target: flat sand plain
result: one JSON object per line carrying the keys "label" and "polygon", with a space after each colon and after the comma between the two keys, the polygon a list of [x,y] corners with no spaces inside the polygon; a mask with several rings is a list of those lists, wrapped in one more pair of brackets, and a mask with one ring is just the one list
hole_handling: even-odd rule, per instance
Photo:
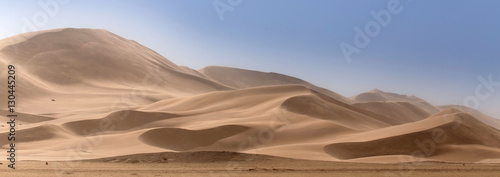
{"label": "flat sand plain", "polygon": [[[126,176],[183,176],[187,177],[210,176],[244,176],[258,176],[262,177],[269,176],[285,176],[289,177],[310,176],[320,177],[324,176],[355,177],[378,177],[415,176],[438,177],[448,176],[453,177],[468,177],[472,176],[483,177],[492,177],[500,175],[500,165],[496,164],[464,164],[439,163],[386,164],[368,164],[337,162],[301,161],[295,161],[281,162],[275,161],[247,162],[242,162],[228,170],[228,163],[223,162],[207,163],[129,163],[121,162],[117,163],[103,162],[49,162],[49,165],[45,165],[45,162],[37,161],[24,161],[19,163],[17,170],[12,170],[3,165],[0,169],[0,176],[17,176],[21,177],[28,176],[66,176],[85,177],[89,176],[104,177],[115,176],[119,177]],[[75,166],[72,168],[57,168],[62,166]]]}

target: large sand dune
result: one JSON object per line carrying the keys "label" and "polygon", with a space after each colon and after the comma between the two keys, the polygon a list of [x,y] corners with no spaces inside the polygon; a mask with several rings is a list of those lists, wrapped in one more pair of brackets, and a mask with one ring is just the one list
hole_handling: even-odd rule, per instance
{"label": "large sand dune", "polygon": [[[19,158],[23,160],[69,160],[107,158],[118,156],[139,156],[144,153],[192,153],[200,151],[225,151],[311,160],[373,162],[402,162],[401,157],[406,157],[408,161],[430,160],[434,161],[473,162],[495,161],[500,158],[500,144],[499,121],[476,111],[459,110],[448,107],[437,107],[418,97],[401,95],[375,90],[349,98],[294,77],[278,74],[223,67],[208,67],[197,71],[187,67],[178,66],[155,52],[137,43],[104,30],[84,29],[57,29],[17,35],[0,41],[0,67],[5,68],[9,64],[16,64],[19,79],[18,88],[18,131]],[[8,135],[6,104],[2,100],[0,133],[3,137]],[[0,143],[3,149],[7,149],[7,139],[1,138]],[[0,82],[6,83],[6,72],[1,72]],[[0,97],[6,97],[6,88],[1,87]],[[431,149],[430,153],[421,149]]]}
{"label": "large sand dune", "polygon": [[[65,104],[74,104],[75,100],[69,100],[76,97],[80,100],[88,98],[88,102],[97,102],[111,104],[125,93],[138,92],[142,95],[160,95],[153,99],[148,98],[142,99],[143,103],[151,103],[159,99],[196,94],[219,90],[227,90],[231,88],[210,80],[185,72],[183,68],[176,65],[155,52],[133,41],[125,39],[105,30],[77,29],[58,29],[15,36],[2,40],[0,48],[1,57],[5,63],[13,64],[17,67],[19,80],[18,85],[23,91],[18,93],[21,102],[28,103],[39,101],[49,101],[53,98],[61,101],[68,99]],[[35,106],[29,106],[27,111],[34,112],[39,110],[32,110]],[[83,108],[88,108],[92,105],[85,105]],[[0,79],[5,79],[5,72]],[[91,100],[99,97],[100,100]],[[61,99],[56,98],[61,95]]]}

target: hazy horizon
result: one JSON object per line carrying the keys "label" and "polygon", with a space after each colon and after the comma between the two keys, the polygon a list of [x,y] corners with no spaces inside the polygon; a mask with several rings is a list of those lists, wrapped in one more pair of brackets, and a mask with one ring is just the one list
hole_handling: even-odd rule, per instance
{"label": "hazy horizon", "polygon": [[[20,2],[1,1],[0,22],[5,27],[0,30],[0,38],[29,31],[59,28],[101,28],[140,43],[156,51],[176,64],[198,69],[208,66],[217,65],[285,74],[300,78],[348,97],[377,88],[384,91],[417,96],[437,105],[463,104],[466,99],[476,96],[478,86],[482,85],[481,77],[487,80],[490,74],[494,82],[500,82],[500,74],[498,70],[500,53],[500,23],[495,17],[499,16],[500,1],[462,1],[446,2],[401,0],[399,5],[390,0],[367,1],[331,1],[327,0],[310,2],[301,0],[251,1],[242,0],[240,4],[216,3],[217,7],[229,8],[221,16],[213,5],[218,0],[194,1],[173,0],[169,1],[67,1],[42,1],[32,0]],[[373,35],[366,46],[358,47],[360,53],[353,53],[348,61],[339,45],[344,43],[355,47],[356,26],[365,31],[365,25],[378,23],[380,32]],[[482,86],[478,93],[489,96],[479,100],[479,110],[500,119],[500,89]],[[389,9],[388,4],[395,7],[387,24],[381,24],[371,12],[378,14]],[[55,7],[51,2],[57,2]]]}

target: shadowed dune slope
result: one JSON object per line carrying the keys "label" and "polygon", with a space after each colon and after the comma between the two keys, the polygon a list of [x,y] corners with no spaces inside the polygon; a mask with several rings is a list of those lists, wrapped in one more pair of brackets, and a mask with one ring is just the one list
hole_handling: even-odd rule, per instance
{"label": "shadowed dune slope", "polygon": [[[16,131],[15,143],[19,143],[32,142],[52,139],[65,138],[71,138],[73,135],[68,132],[67,132],[62,128],[60,126],[52,125],[42,125],[34,127],[33,127]],[[0,146],[8,146],[10,143],[7,138],[1,138],[0,141]],[[9,132],[5,132],[1,131],[4,133],[0,133],[0,136],[4,137],[8,137]]]}
{"label": "shadowed dune slope", "polygon": [[112,113],[105,117],[100,119],[95,119],[85,120],[70,122],[63,124],[62,126],[70,131],[75,134],[84,136],[95,132],[89,132],[92,130],[98,130],[99,132],[108,133],[113,131],[117,131],[132,130],[146,124],[157,121],[180,117],[179,115],[171,114],[167,113],[153,112],[144,112],[128,110],[123,111],[119,111]]}
{"label": "shadowed dune slope", "polygon": [[[436,115],[422,121],[376,130],[368,133],[373,135],[358,139],[348,140],[346,142],[334,143],[324,147],[325,152],[336,158],[343,159],[352,159],[377,156],[398,155],[408,155],[418,157],[423,157],[432,158],[451,152],[446,149],[452,149],[461,145],[478,145],[478,147],[489,147],[495,149],[500,148],[500,131],[484,124],[468,114],[455,110],[450,109],[443,111]],[[483,155],[481,159],[486,159],[491,158]],[[456,156],[463,155],[457,152]]]}
{"label": "shadowed dune slope", "polygon": [[209,129],[197,130],[191,130],[175,128],[163,128],[150,130],[142,134],[139,138],[139,140],[147,144],[154,146],[171,150],[180,151],[185,151],[199,147],[208,146],[214,144],[214,143],[223,139],[244,132],[250,128],[242,126],[234,125],[226,125]]}
{"label": "shadowed dune slope", "polygon": [[268,73],[256,71],[235,68],[216,66],[210,66],[199,70],[199,72],[204,74],[210,78],[220,83],[239,89],[244,88],[264,86],[279,85],[285,85],[294,84],[303,85],[313,90],[348,104],[352,104],[352,100],[341,95],[331,91],[314,85],[310,83],[300,79],[285,75],[277,73]]}
{"label": "shadowed dune slope", "polygon": [[[29,123],[35,123],[47,121],[54,120],[55,118],[50,117],[46,116],[36,115],[21,113],[16,113],[17,117],[16,116],[16,121],[20,122]],[[9,113],[8,111],[0,110],[0,115],[8,115]],[[7,120],[5,121],[6,123],[9,119],[5,117],[4,120]]]}

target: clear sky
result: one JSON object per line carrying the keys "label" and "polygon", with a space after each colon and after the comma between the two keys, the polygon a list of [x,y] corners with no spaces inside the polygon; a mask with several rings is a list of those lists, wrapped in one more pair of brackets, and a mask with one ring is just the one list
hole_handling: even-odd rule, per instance
{"label": "clear sky", "polygon": [[[14,1],[0,0],[0,38],[32,30],[73,27],[80,28],[102,28],[152,48],[175,63],[197,69],[212,65],[218,65],[281,73],[301,78],[346,96],[350,96],[376,88],[386,91],[419,96],[435,104],[463,104],[465,100],[478,100],[478,108],[486,113],[500,118],[500,86],[482,87],[479,77],[487,79],[490,74],[494,82],[500,82],[500,0],[449,0],[445,1],[425,0],[268,0],[162,0],[153,1],[111,0],[34,0]],[[340,46],[343,42],[352,47],[349,63]],[[381,15],[378,22],[371,12],[378,14],[389,12],[391,18]],[[361,30],[364,36],[355,31],[356,27]],[[57,6],[45,6],[56,2]],[[480,95],[475,94],[478,86]]]}

